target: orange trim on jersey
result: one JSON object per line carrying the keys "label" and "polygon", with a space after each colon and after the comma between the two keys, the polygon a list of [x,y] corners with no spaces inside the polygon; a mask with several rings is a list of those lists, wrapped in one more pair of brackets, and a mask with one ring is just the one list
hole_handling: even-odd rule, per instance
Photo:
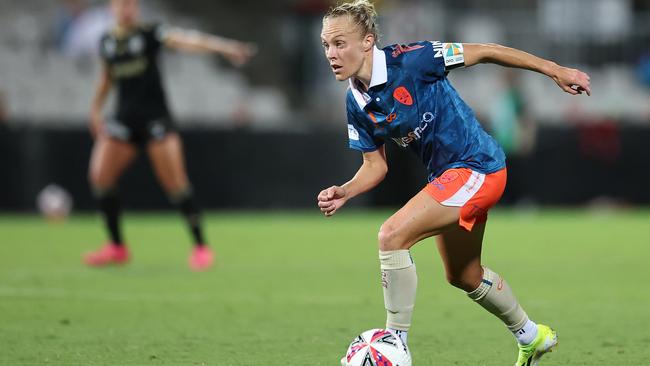
{"label": "orange trim on jersey", "polygon": [[376,124],[378,123],[376,118],[374,114],[371,112],[369,111],[367,112],[372,121]]}

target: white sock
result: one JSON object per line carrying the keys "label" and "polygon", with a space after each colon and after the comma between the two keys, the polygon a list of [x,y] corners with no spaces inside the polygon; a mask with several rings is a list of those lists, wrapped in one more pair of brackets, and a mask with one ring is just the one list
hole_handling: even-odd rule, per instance
{"label": "white sock", "polygon": [[483,266],[484,271],[482,280],[478,288],[467,294],[473,300],[485,309],[499,318],[507,327],[510,331],[514,333],[523,329],[529,321],[529,318],[516,299],[510,287],[502,277],[488,268]]}
{"label": "white sock", "polygon": [[525,345],[529,344],[533,342],[537,335],[537,324],[529,319],[524,325],[521,329],[512,332],[515,337],[520,344]]}
{"label": "white sock", "polygon": [[404,345],[407,345],[408,331],[399,330],[391,328],[387,328],[391,331],[400,337],[401,340]]}
{"label": "white sock", "polygon": [[392,251],[380,251],[379,255],[381,267],[383,293],[385,306],[387,313],[386,328],[395,330],[408,331],[410,327],[416,295],[417,283],[417,276],[415,266],[408,250],[396,250]]}

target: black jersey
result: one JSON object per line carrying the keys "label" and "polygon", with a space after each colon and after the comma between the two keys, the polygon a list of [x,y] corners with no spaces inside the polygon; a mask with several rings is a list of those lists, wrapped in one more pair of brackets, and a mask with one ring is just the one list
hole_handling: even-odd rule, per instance
{"label": "black jersey", "polygon": [[106,65],[112,82],[117,88],[117,102],[115,118],[126,124],[143,123],[153,119],[169,117],[169,112],[164,91],[162,85],[160,72],[158,64],[158,55],[162,46],[163,30],[161,26],[157,24],[139,25],[124,34],[119,35],[112,30],[101,37],[100,46],[100,54]]}

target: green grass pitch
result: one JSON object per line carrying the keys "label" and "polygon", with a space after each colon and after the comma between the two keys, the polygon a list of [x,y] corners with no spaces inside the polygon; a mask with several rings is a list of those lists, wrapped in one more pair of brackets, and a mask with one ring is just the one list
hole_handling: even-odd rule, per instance
{"label": "green grass pitch", "polygon": [[[187,269],[188,236],[180,218],[174,214],[129,214],[125,219],[125,230],[134,258],[128,266],[97,269],[83,267],[80,254],[99,245],[103,236],[98,216],[74,216],[63,224],[47,224],[35,216],[0,215],[0,365],[263,365],[337,365],[349,342],[362,330],[382,326],[385,319],[376,248],[376,231],[390,211],[344,211],[326,220],[315,211],[236,213],[225,212],[206,215],[207,234],[217,251],[219,265],[207,273],[192,273]],[[642,210],[620,213],[594,214],[582,211],[542,211],[533,215],[510,211],[494,211],[489,222],[484,247],[484,262],[506,277],[532,319],[549,324],[559,331],[560,347],[542,361],[542,365],[649,365],[650,357],[650,212]],[[415,365],[513,365],[517,353],[514,339],[498,321],[469,300],[462,292],[447,285],[431,238],[415,247],[413,253],[418,267],[419,287],[412,331],[408,334]]]}

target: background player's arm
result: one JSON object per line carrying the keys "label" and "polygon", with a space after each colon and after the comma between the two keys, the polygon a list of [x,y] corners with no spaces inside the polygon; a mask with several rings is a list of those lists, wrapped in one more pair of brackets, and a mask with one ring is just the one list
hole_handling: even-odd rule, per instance
{"label": "background player's arm", "polygon": [[590,79],[588,75],[582,71],[561,66],[553,62],[533,55],[520,50],[495,44],[477,44],[463,43],[465,66],[467,67],[482,63],[492,63],[504,66],[525,69],[541,73],[548,76],[554,80],[562,90],[573,95],[580,94],[584,91],[590,96]]}
{"label": "background player's arm", "polygon": [[321,211],[327,216],[331,216],[350,199],[375,187],[384,179],[388,169],[385,151],[385,147],[381,146],[375,151],[363,153],[363,163],[353,178],[342,186],[333,186],[320,192],[318,196],[318,205]]}
{"label": "background player's arm", "polygon": [[112,86],[112,82],[110,76],[107,65],[103,62],[99,79],[97,83],[95,93],[92,101],[89,119],[91,134],[95,137],[99,135],[102,132],[104,123],[102,112],[105,103]]}
{"label": "background player's arm", "polygon": [[251,43],[246,43],[196,31],[177,29],[172,29],[166,32],[164,39],[165,45],[172,48],[193,52],[210,52],[219,54],[226,58],[234,65],[240,66],[246,63],[256,52],[256,46]]}

